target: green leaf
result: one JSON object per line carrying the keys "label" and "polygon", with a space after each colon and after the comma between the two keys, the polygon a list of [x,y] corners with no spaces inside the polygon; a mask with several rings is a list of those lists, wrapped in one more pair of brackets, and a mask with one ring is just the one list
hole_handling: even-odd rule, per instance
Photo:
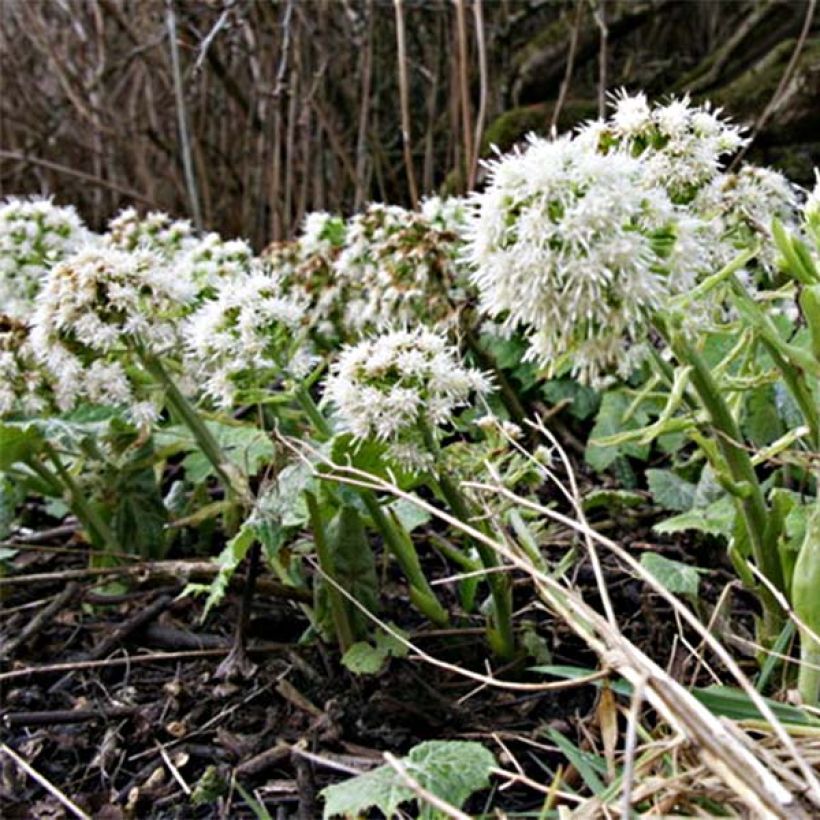
{"label": "green leaf", "polygon": [[595,444],[595,439],[602,439],[628,431],[640,430],[648,423],[649,417],[645,408],[638,406],[627,420],[626,415],[632,404],[632,399],[625,391],[615,390],[604,393],[586,450],[585,457],[588,464],[599,473],[611,466],[619,456],[626,455],[643,460],[649,455],[649,445],[627,442],[617,446],[603,446]]}
{"label": "green leaf", "polygon": [[15,423],[0,423],[0,471],[4,471],[18,463],[24,462],[32,456],[37,454],[43,445],[43,437],[41,433],[33,423]]}
{"label": "green leaf", "polygon": [[603,489],[599,488],[592,490],[583,497],[582,505],[585,512],[600,508],[609,508],[613,507],[621,509],[635,507],[645,502],[644,494],[630,490],[616,489]]}
{"label": "green leaf", "polygon": [[374,646],[367,642],[361,641],[351,645],[341,659],[342,664],[351,672],[358,675],[375,675],[381,671],[388,656],[388,652],[383,648]]}
{"label": "green leaf", "polygon": [[330,457],[335,464],[349,466],[386,480],[395,482],[400,489],[409,490],[423,482],[423,476],[403,470],[387,457],[387,445],[382,442],[371,440],[355,441],[351,433],[338,434],[332,439]]}
{"label": "green leaf", "polygon": [[648,469],[646,473],[647,482],[655,503],[665,509],[673,511],[684,512],[692,508],[695,504],[696,493],[697,489],[695,485],[681,478],[670,470]]}
{"label": "green leaf", "polygon": [[[691,690],[692,695],[717,716],[723,716],[738,720],[758,720],[763,717],[744,691],[737,688],[717,685],[698,689]],[[806,725],[820,725],[820,722],[799,708],[764,698],[764,700],[782,722]],[[535,667],[530,670],[563,679],[574,680],[592,674],[595,670],[576,666],[552,665]],[[622,679],[611,680],[607,679],[606,684],[613,692],[624,697],[631,697],[634,690],[630,683]],[[599,679],[591,684],[599,688],[603,682]]]}
{"label": "green leaf", "polygon": [[699,591],[699,574],[702,570],[668,558],[653,552],[644,552],[641,556],[640,564],[661,584],[671,593],[696,599]]}
{"label": "green leaf", "polygon": [[542,385],[541,392],[545,399],[552,404],[557,404],[566,399],[571,399],[567,409],[575,417],[580,420],[584,420],[590,417],[598,408],[600,404],[600,394],[591,388],[580,384],[572,378],[561,378],[549,381]]}
{"label": "green leaf", "polygon": [[[153,448],[151,442],[147,442],[133,452],[127,462],[119,464],[113,469],[105,471],[107,480],[102,492],[103,503],[112,511],[110,524],[120,545],[129,553],[150,559],[160,559],[165,555],[166,529],[168,514],[154,470],[150,464]],[[147,462],[148,466],[139,466]]]}
{"label": "green leaf", "polygon": [[749,391],[745,394],[745,415],[742,426],[743,432],[756,447],[763,447],[770,444],[782,435],[785,431],[777,406],[775,389],[773,385],[766,385]]}
{"label": "green leaf", "polygon": [[[328,547],[332,555],[335,579],[345,591],[370,612],[377,612],[379,608],[379,586],[375,563],[375,558],[359,513],[356,507],[344,505],[338,511],[328,525],[326,535]],[[324,630],[330,632],[333,627],[331,610],[327,598],[326,580],[317,577],[315,585],[316,605],[316,619]],[[369,628],[369,619],[359,608],[350,606],[350,618],[356,635],[367,635]]]}
{"label": "green leaf", "polygon": [[236,570],[257,538],[255,523],[250,519],[242,525],[237,533],[225,546],[216,560],[219,568],[216,576],[208,587],[189,585],[185,592],[197,592],[207,588],[208,594],[203,613],[202,618],[204,620],[212,607],[219,604],[227,592],[230,581]]}
{"label": "green leaf", "polygon": [[[489,776],[496,763],[493,754],[478,743],[461,741],[428,741],[413,748],[401,762],[409,775],[427,791],[460,809],[472,793],[489,787]],[[401,776],[390,766],[384,765],[372,771],[326,788],[320,794],[325,799],[324,816],[325,820],[338,816],[353,817],[367,813],[375,807],[388,817],[394,816],[401,804],[417,800],[415,793],[403,783]],[[428,806],[420,806],[420,818],[434,817]]]}
{"label": "green leaf", "polygon": [[426,525],[431,520],[432,516],[427,510],[407,499],[400,498],[386,506],[393,512],[408,533],[420,527]]}
{"label": "green leaf", "polygon": [[[275,453],[275,448],[267,433],[253,426],[231,425],[210,421],[206,423],[228,461],[245,475],[254,475],[273,460]],[[203,453],[198,451],[192,437],[190,441],[192,450],[183,463],[188,479],[197,484],[213,474],[213,466]]]}
{"label": "green leaf", "polygon": [[689,530],[693,530],[716,536],[722,536],[728,539],[733,535],[733,529],[736,512],[735,506],[730,496],[726,495],[704,508],[695,508],[665,520],[653,526],[653,531],[659,534],[673,534]]}

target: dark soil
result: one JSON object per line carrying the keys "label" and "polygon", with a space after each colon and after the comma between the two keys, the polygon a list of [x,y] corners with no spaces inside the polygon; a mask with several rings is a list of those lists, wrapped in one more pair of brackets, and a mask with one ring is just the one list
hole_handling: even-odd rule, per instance
{"label": "dark soil", "polygon": [[[144,575],[117,590],[93,577],[68,578],[70,572],[88,567],[88,552],[68,534],[57,535],[35,545],[18,544],[0,592],[0,640],[7,654],[0,664],[0,739],[56,788],[94,818],[254,817],[236,785],[263,802],[272,817],[321,817],[321,788],[379,764],[383,750],[400,754],[426,739],[476,739],[485,743],[507,769],[519,764],[530,777],[547,784],[561,760],[545,733],[552,726],[583,746],[597,731],[595,686],[524,694],[485,686],[417,659],[392,659],[382,675],[357,677],[341,666],[338,650],[305,635],[308,623],[297,603],[277,598],[264,571],[253,604],[247,638],[254,669],[245,679],[221,680],[216,672],[231,646],[243,583],[238,576],[226,601],[201,624],[201,601],[178,596],[184,586]],[[660,663],[690,680],[692,664],[675,639],[680,631],[664,601],[606,559],[607,583],[624,632]],[[479,617],[463,617],[451,630],[435,631],[415,617],[397,581],[385,603],[386,613],[434,657],[484,673],[488,659]],[[526,578],[516,584],[517,624],[529,623],[549,651],[552,663],[596,668],[597,660],[571,630],[531,604],[534,597]],[[0,813],[4,819],[69,817],[57,799],[2,753]],[[544,797],[521,787],[474,797],[467,810],[481,814],[489,802],[508,811],[538,811]],[[728,581],[720,551],[713,552],[714,571],[704,579],[704,602],[715,602]],[[636,520],[618,525],[636,551],[650,547],[647,523]],[[534,662],[530,657],[511,668],[495,668],[498,677],[543,683],[544,677],[527,670]],[[596,602],[591,568],[581,559],[575,569],[575,581]],[[59,596],[63,598],[24,641],[19,636]],[[7,582],[20,576],[45,575],[41,580]],[[52,664],[69,665],[49,672]]]}

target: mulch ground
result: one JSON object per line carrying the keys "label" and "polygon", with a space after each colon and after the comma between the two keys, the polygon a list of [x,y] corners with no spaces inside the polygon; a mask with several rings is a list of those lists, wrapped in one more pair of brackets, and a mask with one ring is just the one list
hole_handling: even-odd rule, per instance
{"label": "mulch ground", "polygon": [[[134,573],[117,589],[108,576],[87,575],[88,553],[64,527],[34,544],[17,544],[0,585],[0,740],[46,781],[46,786],[25,773],[9,754],[0,754],[0,814],[4,819],[70,817],[53,791],[58,790],[92,818],[254,817],[237,785],[263,802],[272,817],[321,818],[321,788],[379,764],[384,750],[400,754],[426,739],[475,739],[486,743],[506,769],[519,767],[536,781],[548,784],[560,759],[546,735],[552,726],[583,747],[596,738],[595,687],[524,693],[477,685],[454,671],[434,667],[417,659],[392,659],[384,672],[374,677],[355,676],[341,666],[337,649],[303,637],[309,624],[297,601],[283,600],[275,583],[263,571],[252,607],[246,638],[252,667],[244,677],[225,678],[219,671],[232,645],[243,579],[237,576],[224,603],[201,624],[202,601],[179,595],[185,583],[152,571]],[[439,659],[487,673],[487,658],[480,617],[464,618],[451,630],[434,630],[415,618],[398,583],[384,596],[387,613],[419,646]],[[611,594],[623,620],[623,631],[666,665],[678,631],[672,616],[641,584],[606,562]],[[531,604],[532,590],[524,579],[516,587],[517,623],[530,622],[556,664],[596,667],[596,660],[568,628]],[[494,794],[477,796],[467,809],[479,813],[490,803],[516,811],[538,811],[544,797],[515,784]],[[543,677],[527,671],[531,658],[514,668],[494,668],[498,677],[543,683]],[[591,570],[582,562],[576,567],[576,583],[592,589]],[[723,587],[718,576],[714,596]]]}

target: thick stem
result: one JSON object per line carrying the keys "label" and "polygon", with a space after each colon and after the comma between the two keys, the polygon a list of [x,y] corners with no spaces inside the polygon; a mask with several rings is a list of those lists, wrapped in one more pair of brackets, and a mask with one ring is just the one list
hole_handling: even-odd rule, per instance
{"label": "thick stem", "polygon": [[[63,464],[52,444],[45,442],[45,451],[49,459],[53,464],[60,482],[70,493],[73,511],[88,530],[91,538],[97,546],[108,552],[116,553],[121,551],[113,532],[89,502],[74,478]],[[48,469],[41,462],[34,460],[30,463],[34,470],[43,477],[50,476]]]}
{"label": "thick stem", "polygon": [[801,630],[801,661],[798,674],[798,688],[803,704],[812,707],[817,707],[820,702],[820,644],[804,631]]}
{"label": "thick stem", "polygon": [[[743,446],[741,433],[705,361],[681,334],[669,334],[662,321],[657,320],[658,329],[666,338],[678,360],[692,367],[691,381],[717,433],[717,443],[738,493],[737,500],[754,559],[761,572],[777,590],[784,591],[784,582],[776,544],[767,542],[769,515],[763,493],[748,452]],[[775,639],[782,626],[783,615],[775,597],[766,586],[760,586],[757,591],[763,606],[763,637],[767,643]]]}
{"label": "thick stem", "polygon": [[329,424],[308,391],[302,384],[296,386],[295,391],[295,397],[313,425],[317,433],[324,438],[329,438],[333,435]]}
{"label": "thick stem", "polygon": [[[312,492],[305,493],[320,569],[328,578],[335,582],[336,578],[334,557],[327,543],[325,532],[316,498]],[[332,616],[340,649],[344,653],[354,642],[354,632],[349,619],[349,615],[346,603],[339,591],[333,583],[328,583],[326,588]]]}
{"label": "thick stem", "polygon": [[361,490],[360,495],[367,508],[371,518],[381,533],[386,547],[396,559],[409,582],[411,598],[419,609],[436,624],[443,625],[448,622],[448,616],[429,585],[423,572],[415,549],[408,535],[398,529],[395,522],[385,514],[374,494],[368,490]]}
{"label": "thick stem", "polygon": [[235,493],[241,497],[246,495],[247,489],[231,476],[232,471],[220,446],[201,418],[178,388],[158,359],[143,353],[141,357],[147,370],[165,390],[166,398],[170,406],[192,433],[198,445],[214,469],[229,494]]}
{"label": "thick stem", "polygon": [[[487,579],[493,601],[493,617],[495,629],[490,632],[494,650],[502,657],[511,658],[515,652],[515,642],[512,621],[512,601],[509,580],[505,573],[499,572],[500,563],[494,550],[481,540],[475,540],[474,544],[482,565],[487,572]],[[469,503],[441,465],[440,450],[432,432],[424,421],[420,418],[419,427],[426,445],[439,467],[436,482],[441,493],[457,518],[469,526],[476,526],[475,517],[471,512]]]}

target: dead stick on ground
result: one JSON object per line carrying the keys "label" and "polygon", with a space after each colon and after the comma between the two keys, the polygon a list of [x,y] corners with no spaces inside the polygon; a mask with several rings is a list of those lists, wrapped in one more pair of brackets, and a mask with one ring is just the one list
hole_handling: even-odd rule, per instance
{"label": "dead stick on ground", "polygon": [[[119,625],[99,644],[79,660],[90,661],[99,660],[113,650],[118,644],[135,631],[151,621],[167,608],[174,601],[171,595],[161,595],[150,605],[144,609],[139,610],[135,615]],[[49,694],[59,691],[68,681],[73,674],[73,670],[50,687]]]}
{"label": "dead stick on ground", "polygon": [[33,637],[65,606],[75,597],[80,588],[76,582],[70,582],[63,591],[46,606],[31,620],[26,624],[16,636],[8,640],[0,649],[0,658],[12,656],[18,648]]}
{"label": "dead stick on ground", "polygon": [[18,712],[4,714],[2,719],[5,726],[10,727],[22,725],[29,726],[51,725],[90,722],[115,718],[129,717],[137,711],[136,707],[110,707],[101,709],[81,710],[65,710]]}
{"label": "dead stick on ground", "polygon": [[83,811],[55,786],[51,783],[34,769],[22,758],[15,752],[5,744],[0,744],[0,750],[11,758],[18,767],[38,783],[55,798],[76,817],[82,820],[91,820],[91,817]]}
{"label": "dead stick on ground", "polygon": [[[173,579],[180,584],[195,579],[210,579],[220,571],[218,564],[210,561],[161,561],[150,563],[141,563],[128,566],[96,568],[89,568],[56,572],[0,577],[0,587],[43,582],[53,582],[97,577],[124,576],[139,579]],[[258,579],[256,583],[260,591],[266,595],[303,603],[312,603],[313,597],[310,591],[265,579]],[[234,576],[234,580],[238,583],[242,582],[242,576]]]}
{"label": "dead stick on ground", "polygon": [[81,661],[58,663],[39,666],[29,667],[0,674],[0,683],[10,680],[18,679],[36,675],[53,674],[71,671],[79,671],[145,663],[195,659],[195,658],[218,657],[228,653],[229,647],[222,649],[210,649],[165,653],[155,653],[126,657],[120,657],[94,661]]}

